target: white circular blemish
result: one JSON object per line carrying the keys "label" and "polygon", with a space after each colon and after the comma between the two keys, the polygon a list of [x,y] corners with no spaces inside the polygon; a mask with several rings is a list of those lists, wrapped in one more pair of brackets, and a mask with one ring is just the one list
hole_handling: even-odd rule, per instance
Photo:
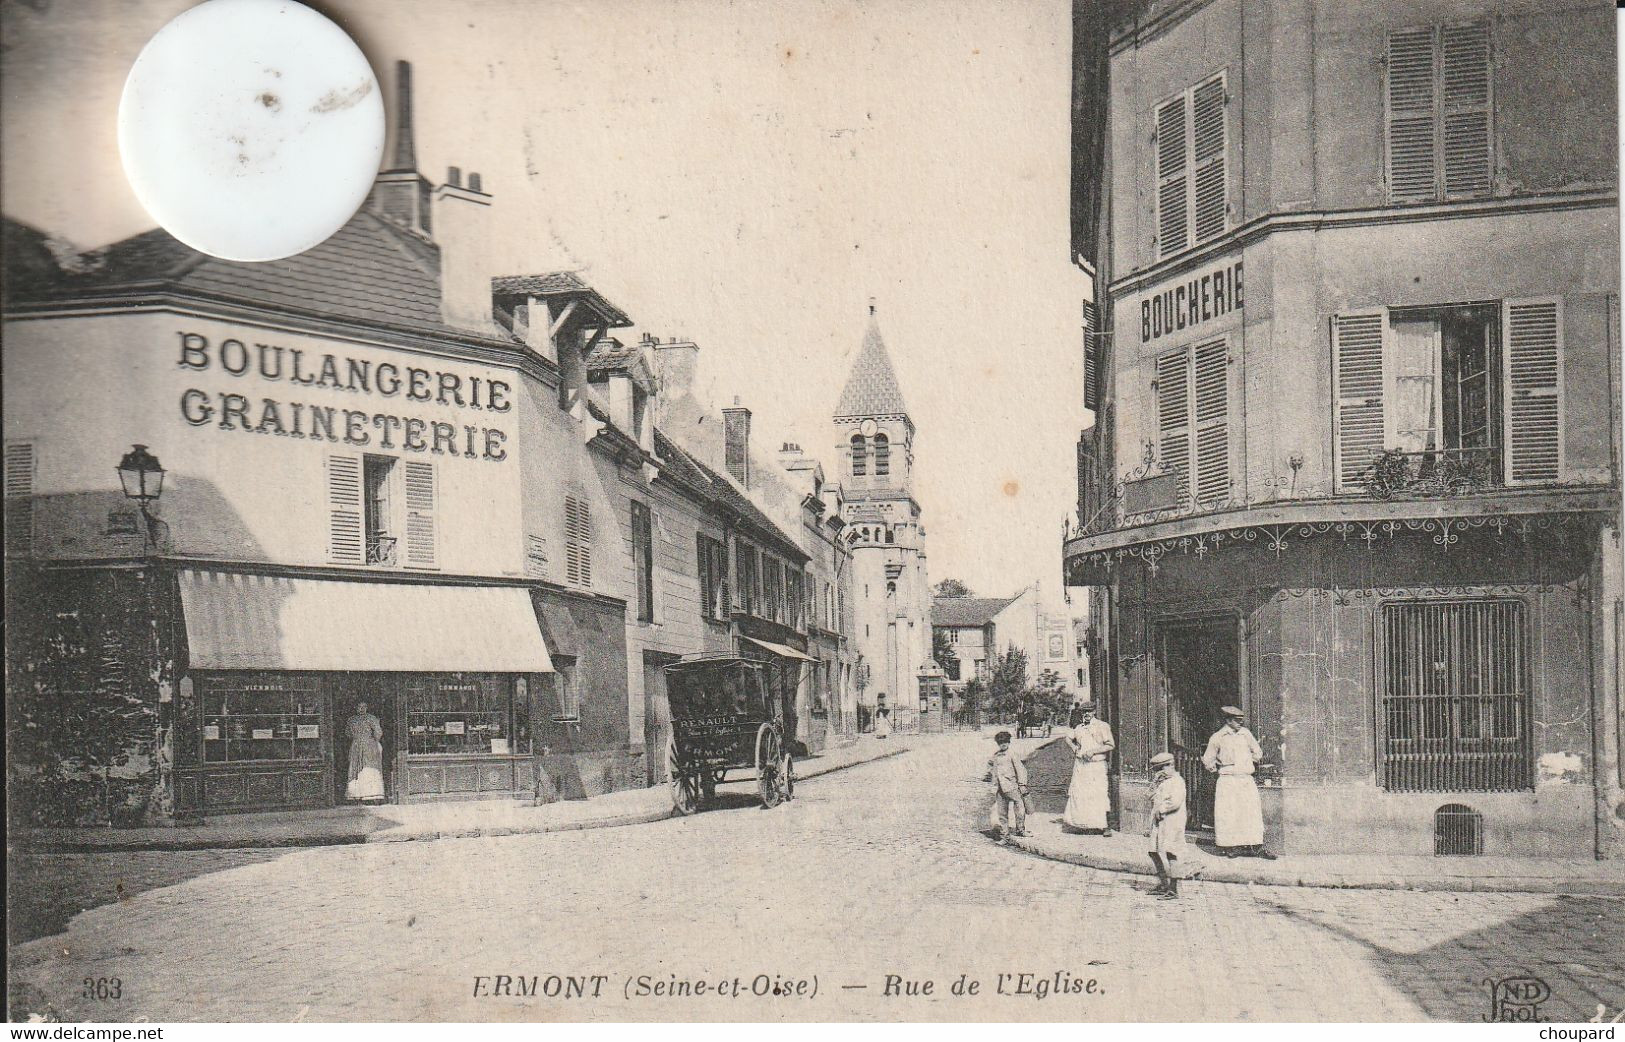
{"label": "white circular blemish", "polygon": [[385,124],[379,85],[362,52],[342,29],[315,11],[291,0],[211,0],[176,17],[150,40],[131,69],[119,107],[119,144],[126,177],[146,211],[175,238],[202,252],[239,262],[273,260],[305,251],[329,237],[355,214],[374,182],[384,146]]}

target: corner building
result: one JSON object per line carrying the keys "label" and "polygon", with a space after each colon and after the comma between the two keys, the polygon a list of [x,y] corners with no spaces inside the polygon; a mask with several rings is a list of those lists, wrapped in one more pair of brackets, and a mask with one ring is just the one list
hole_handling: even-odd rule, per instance
{"label": "corner building", "polygon": [[1192,828],[1211,824],[1212,781],[1197,762],[1225,704],[1243,706],[1269,765],[1260,772],[1268,845],[1283,852],[1394,852],[1618,857],[1624,851],[1620,776],[1619,291],[1615,44],[1612,8],[1599,3],[1172,0],[1121,4],[1079,3],[1074,109],[1094,118],[1075,138],[1076,185],[1095,186],[1074,202],[1075,246],[1096,272],[1104,329],[1085,339],[1095,420],[1077,525],[1064,543],[1069,580],[1106,590],[1106,702],[1117,730],[1124,828],[1144,826],[1150,755],[1169,748],[1193,787]]}

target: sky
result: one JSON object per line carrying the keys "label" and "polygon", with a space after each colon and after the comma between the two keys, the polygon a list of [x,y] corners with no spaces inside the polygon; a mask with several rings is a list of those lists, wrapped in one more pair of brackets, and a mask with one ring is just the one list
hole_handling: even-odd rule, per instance
{"label": "sky", "polygon": [[[1076,507],[1075,444],[1083,423],[1080,316],[1087,280],[1068,260],[1070,5],[1064,0],[789,0],[599,0],[577,3],[513,0],[329,0],[314,5],[355,36],[388,90],[396,59],[413,62],[418,167],[438,183],[449,165],[480,172],[493,199],[492,274],[575,269],[635,321],[620,337],[690,338],[700,345],[701,384],[719,408],[738,396],[753,412],[753,438],[768,452],[792,440],[836,471],[831,413],[863,337],[871,296],[916,429],[916,480],[932,579],[959,578],[980,595],[1008,595],[1036,580],[1059,585],[1062,520]],[[0,4],[3,210],[87,249],[154,226],[126,185],[117,154],[116,113],[124,78],[147,38],[189,5],[183,0],[78,0],[74,3]]]}

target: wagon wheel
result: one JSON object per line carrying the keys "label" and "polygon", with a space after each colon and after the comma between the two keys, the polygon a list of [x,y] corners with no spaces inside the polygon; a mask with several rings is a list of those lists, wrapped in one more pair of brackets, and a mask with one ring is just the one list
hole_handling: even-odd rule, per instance
{"label": "wagon wheel", "polygon": [[700,778],[697,769],[692,771],[684,767],[678,754],[675,737],[668,739],[667,762],[673,806],[676,813],[680,815],[691,815],[699,809],[702,798]]}
{"label": "wagon wheel", "polygon": [[759,796],[765,808],[775,807],[785,798],[784,777],[784,753],[782,741],[777,729],[772,723],[763,723],[758,731],[755,762],[758,778],[758,788]]}
{"label": "wagon wheel", "polygon": [[794,759],[793,755],[787,749],[783,758],[782,781],[782,789],[785,801],[794,800]]}

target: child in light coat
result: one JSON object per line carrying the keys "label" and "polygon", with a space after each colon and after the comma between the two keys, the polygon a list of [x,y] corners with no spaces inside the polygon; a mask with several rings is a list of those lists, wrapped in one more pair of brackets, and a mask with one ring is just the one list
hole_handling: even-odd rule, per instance
{"label": "child in light coat", "polygon": [[1028,788],[1027,770],[1021,759],[1013,753],[1011,746],[1012,739],[1009,731],[1000,731],[995,737],[998,749],[988,762],[988,777],[994,788],[994,800],[991,811],[991,823],[1001,843],[1005,843],[1010,835],[1025,836],[1025,798]]}

